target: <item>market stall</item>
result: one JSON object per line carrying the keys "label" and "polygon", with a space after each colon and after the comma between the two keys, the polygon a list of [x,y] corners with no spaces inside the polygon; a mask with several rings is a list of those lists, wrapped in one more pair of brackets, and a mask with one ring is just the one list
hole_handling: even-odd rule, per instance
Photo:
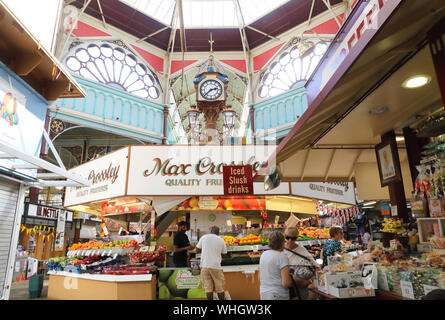
{"label": "market stall", "polygon": [[[289,183],[284,183],[278,188],[270,192],[265,191],[262,183],[254,183],[254,195],[224,196],[222,173],[224,163],[250,163],[254,171],[259,171],[273,148],[268,146],[130,146],[113,152],[70,170],[90,179],[92,186],[87,188],[66,188],[65,206],[71,210],[78,210],[96,214],[102,222],[101,233],[104,238],[100,244],[89,242],[77,244],[69,248],[68,256],[54,265],[56,273],[70,270],[75,273],[97,275],[120,270],[130,272],[135,266],[149,268],[140,272],[158,273],[157,294],[160,299],[187,298],[198,299],[205,298],[199,279],[199,267],[200,255],[190,251],[190,269],[173,268],[169,261],[169,254],[172,250],[173,236],[179,221],[188,221],[190,225],[189,240],[196,244],[200,237],[208,232],[210,226],[217,225],[229,251],[222,261],[223,270],[226,276],[227,286],[232,299],[259,299],[258,265],[261,254],[268,249],[268,234],[274,230],[283,230],[288,220],[298,225],[291,217],[300,213],[305,215],[300,224],[300,244],[305,246],[318,258],[321,247],[328,235],[328,228],[320,229],[317,224],[317,209],[315,200],[300,199],[303,204],[292,210],[268,210],[267,203],[270,195],[286,195],[293,201],[292,189]],[[123,234],[132,236],[132,245],[122,252],[106,251]],[[163,252],[163,260],[137,258],[140,250],[152,255]],[[94,251],[83,251],[85,245]],[[105,249],[105,251],[98,253],[93,250]],[[57,275],[51,272],[50,277]]]}

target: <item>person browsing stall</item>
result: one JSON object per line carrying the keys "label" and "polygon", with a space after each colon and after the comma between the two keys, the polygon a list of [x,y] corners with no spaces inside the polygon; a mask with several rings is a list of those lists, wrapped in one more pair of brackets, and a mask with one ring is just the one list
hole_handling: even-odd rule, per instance
{"label": "person browsing stall", "polygon": [[269,246],[270,250],[265,251],[261,256],[259,265],[260,273],[260,292],[261,300],[289,300],[289,288],[293,285],[289,270],[289,260],[285,253],[283,252],[285,240],[284,235],[279,231],[272,231],[269,236]]}
{"label": "person browsing stall", "polygon": [[186,221],[181,221],[178,225],[178,231],[175,235],[173,243],[173,260],[175,267],[187,267],[188,250],[193,250],[195,247],[192,245],[190,245],[190,242],[185,232],[188,230],[188,225]]}
{"label": "person browsing stall", "polygon": [[310,253],[301,245],[296,244],[299,232],[297,227],[290,227],[285,230],[285,245],[284,252],[289,260],[289,267],[290,273],[294,280],[295,281],[297,298],[301,300],[310,300],[309,295],[309,288],[313,283],[313,279],[316,275],[316,271],[320,270],[319,266]]}
{"label": "person browsing stall", "polygon": [[225,277],[221,266],[222,254],[227,254],[227,248],[224,240],[219,235],[219,229],[216,225],[210,228],[210,234],[204,235],[199,241],[196,247],[197,251],[201,253],[201,260],[200,264],[201,270],[201,277],[202,285],[208,300],[213,300],[213,293],[216,292],[219,300],[225,300]]}
{"label": "person browsing stall", "polygon": [[321,255],[323,258],[322,270],[325,266],[329,265],[328,264],[328,257],[338,254],[342,253],[342,245],[340,241],[343,239],[344,235],[342,227],[338,226],[332,226],[329,231],[329,233],[331,238],[326,241],[323,247]]}

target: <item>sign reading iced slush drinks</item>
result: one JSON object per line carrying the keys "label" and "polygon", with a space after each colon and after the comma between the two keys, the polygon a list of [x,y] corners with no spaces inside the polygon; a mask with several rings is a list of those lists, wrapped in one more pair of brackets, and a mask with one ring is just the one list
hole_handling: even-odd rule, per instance
{"label": "sign reading iced slush drinks", "polygon": [[253,181],[252,177],[253,175],[252,170],[252,166],[248,165],[243,166],[223,166],[224,195],[250,195],[254,193],[253,186]]}

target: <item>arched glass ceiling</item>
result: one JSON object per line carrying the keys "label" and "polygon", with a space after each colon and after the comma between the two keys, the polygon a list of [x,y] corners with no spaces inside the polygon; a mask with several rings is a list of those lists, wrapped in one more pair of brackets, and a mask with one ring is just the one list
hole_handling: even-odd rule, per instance
{"label": "arched glass ceiling", "polygon": [[[184,24],[185,28],[227,27],[239,27],[238,19],[235,6],[238,1],[242,16],[245,24],[249,24],[255,21],[284,4],[291,0],[195,0],[183,0],[183,10]],[[176,0],[120,0],[123,2],[137,9],[147,15],[169,26],[172,25],[172,21]]]}

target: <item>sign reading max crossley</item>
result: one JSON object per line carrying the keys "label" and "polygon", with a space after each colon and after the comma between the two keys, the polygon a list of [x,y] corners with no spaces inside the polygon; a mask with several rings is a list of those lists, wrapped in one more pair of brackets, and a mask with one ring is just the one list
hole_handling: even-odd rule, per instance
{"label": "sign reading max crossley", "polygon": [[253,181],[252,166],[248,165],[244,166],[223,166],[224,195],[251,195],[254,193],[253,186]]}
{"label": "sign reading max crossley", "polygon": [[143,195],[224,195],[223,180],[223,167],[227,165],[250,165],[254,174],[265,167],[269,157],[275,149],[275,145],[252,145],[216,146],[209,145],[205,146],[131,146],[127,194],[132,196]]}
{"label": "sign reading max crossley", "polygon": [[91,161],[70,170],[68,170],[88,179],[90,183],[90,187],[67,187],[66,189],[64,206],[69,206],[116,197],[125,195],[126,176],[128,161],[128,152],[129,148],[123,148],[107,155]]}

